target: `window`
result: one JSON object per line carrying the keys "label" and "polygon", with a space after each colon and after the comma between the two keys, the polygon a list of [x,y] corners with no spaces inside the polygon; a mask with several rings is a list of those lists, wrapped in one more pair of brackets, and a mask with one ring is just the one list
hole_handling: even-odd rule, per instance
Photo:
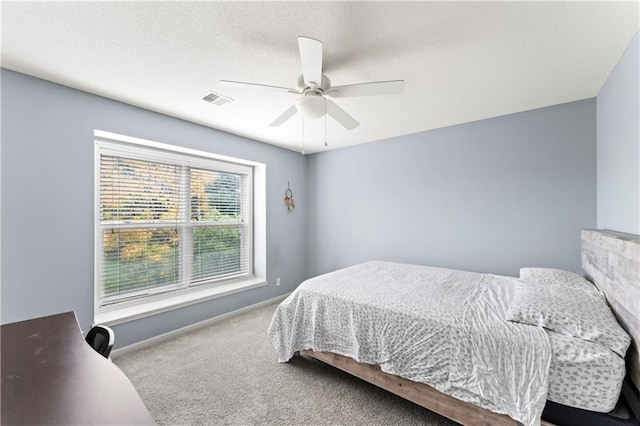
{"label": "window", "polygon": [[166,145],[162,145],[164,149],[96,139],[97,192],[96,271],[96,311],[110,310],[147,302],[152,299],[204,287],[208,288],[254,278],[253,197],[253,166],[168,150]]}

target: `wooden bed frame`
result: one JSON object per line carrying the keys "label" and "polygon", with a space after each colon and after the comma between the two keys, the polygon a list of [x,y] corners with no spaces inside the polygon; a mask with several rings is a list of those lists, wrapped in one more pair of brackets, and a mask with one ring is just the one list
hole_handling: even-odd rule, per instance
{"label": "wooden bed frame", "polygon": [[[520,424],[508,416],[494,413],[488,410],[445,394],[428,385],[383,372],[378,365],[365,364],[357,362],[351,358],[328,352],[316,352],[308,350],[302,350],[299,354],[312,357],[335,367],[430,410],[457,422],[466,425],[507,426],[512,426]],[[550,423],[542,422],[543,425],[551,426]]]}
{"label": "wooden bed frame", "polygon": [[[632,346],[627,354],[628,373],[637,388],[640,388],[640,363],[638,350],[640,346],[640,236],[619,233],[608,231],[587,229],[582,231],[582,267],[586,274],[606,296],[612,309],[622,325],[632,337]],[[506,415],[498,414],[447,395],[428,385],[383,372],[379,366],[359,363],[348,357],[332,353],[303,350],[300,354],[314,358],[333,366],[441,415],[464,425],[518,425],[519,423]],[[552,425],[543,420],[542,425]]]}

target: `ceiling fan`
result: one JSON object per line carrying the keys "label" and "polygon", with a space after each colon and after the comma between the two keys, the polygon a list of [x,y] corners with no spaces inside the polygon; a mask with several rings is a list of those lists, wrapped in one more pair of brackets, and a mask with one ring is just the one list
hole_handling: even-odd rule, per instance
{"label": "ceiling fan", "polygon": [[292,106],[287,109],[272,122],[269,126],[280,126],[299,112],[306,118],[312,119],[329,115],[348,130],[358,127],[359,123],[344,110],[326,97],[336,98],[398,94],[404,92],[404,80],[395,80],[332,86],[330,80],[322,73],[323,51],[323,44],[319,41],[308,37],[298,36],[298,43],[302,68],[302,75],[297,78],[297,89],[253,83],[225,80],[219,81],[223,86],[232,87],[249,87],[269,89],[302,95]]}

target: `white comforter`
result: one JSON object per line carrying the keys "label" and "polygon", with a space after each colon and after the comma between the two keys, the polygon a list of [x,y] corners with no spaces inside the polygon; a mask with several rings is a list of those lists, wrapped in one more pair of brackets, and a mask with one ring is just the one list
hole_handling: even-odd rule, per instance
{"label": "white comforter", "polygon": [[297,350],[327,351],[350,357],[360,362],[379,365],[383,371],[430,385],[450,395],[496,412],[506,414],[526,425],[539,424],[547,393],[547,379],[551,356],[550,342],[541,328],[505,321],[508,281],[498,276],[437,268],[382,262],[368,262],[317,277],[304,282],[277,308],[268,331],[273,346],[280,362],[287,362]]}

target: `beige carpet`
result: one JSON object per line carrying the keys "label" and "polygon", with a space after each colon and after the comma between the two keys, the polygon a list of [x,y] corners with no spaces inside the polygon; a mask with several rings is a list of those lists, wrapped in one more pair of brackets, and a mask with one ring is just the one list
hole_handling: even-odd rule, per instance
{"label": "beige carpet", "polygon": [[288,363],[280,364],[268,340],[266,332],[276,304],[245,313],[136,351],[129,352],[112,359],[131,380],[157,423],[161,425],[364,425],[454,425],[451,421],[387,392],[313,359],[298,357]]}

